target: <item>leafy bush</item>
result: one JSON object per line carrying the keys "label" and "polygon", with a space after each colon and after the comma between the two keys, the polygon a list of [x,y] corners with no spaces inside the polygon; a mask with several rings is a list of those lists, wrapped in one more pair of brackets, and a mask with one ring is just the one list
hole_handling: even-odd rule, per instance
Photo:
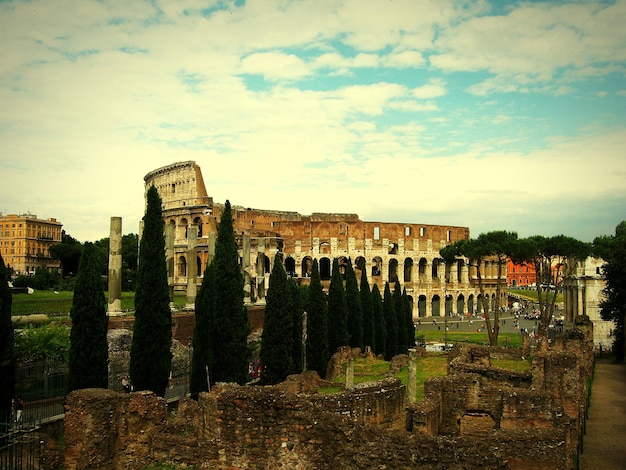
{"label": "leafy bush", "polygon": [[20,331],[16,329],[15,336],[15,352],[18,360],[22,362],[30,362],[39,361],[48,358],[67,362],[70,344],[70,327],[59,323],[50,323],[45,325],[37,327],[30,325]]}

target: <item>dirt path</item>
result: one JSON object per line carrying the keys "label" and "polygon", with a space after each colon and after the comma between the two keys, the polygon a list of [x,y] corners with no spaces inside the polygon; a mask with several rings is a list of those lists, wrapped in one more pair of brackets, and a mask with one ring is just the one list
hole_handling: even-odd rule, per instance
{"label": "dirt path", "polygon": [[615,364],[606,359],[597,359],[595,367],[595,375],[592,390],[591,402],[585,435],[583,441],[583,453],[580,460],[580,470],[621,470],[626,468],[626,364]]}

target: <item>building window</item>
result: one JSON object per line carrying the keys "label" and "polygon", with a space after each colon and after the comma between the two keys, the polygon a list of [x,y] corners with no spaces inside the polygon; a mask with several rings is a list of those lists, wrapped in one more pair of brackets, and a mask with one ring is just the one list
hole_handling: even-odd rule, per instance
{"label": "building window", "polygon": [[451,241],[451,232],[452,231],[448,230],[446,232],[446,241],[449,242]]}
{"label": "building window", "polygon": [[379,240],[380,238],[380,227],[374,227],[374,238],[375,240]]}
{"label": "building window", "polygon": [[405,236],[410,236],[411,232],[411,227],[407,226],[405,228]]}

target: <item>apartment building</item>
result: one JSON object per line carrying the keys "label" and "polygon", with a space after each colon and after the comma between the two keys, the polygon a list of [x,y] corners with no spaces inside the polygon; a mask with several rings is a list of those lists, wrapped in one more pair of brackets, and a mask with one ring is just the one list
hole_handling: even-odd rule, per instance
{"label": "apartment building", "polygon": [[19,215],[15,214],[4,215],[0,213],[0,253],[6,265],[14,270],[14,275],[26,275],[33,274],[38,267],[43,267],[50,271],[60,269],[60,260],[52,258],[48,249],[54,244],[61,243],[62,235],[62,224],[54,218],[38,219],[36,215],[28,213]]}

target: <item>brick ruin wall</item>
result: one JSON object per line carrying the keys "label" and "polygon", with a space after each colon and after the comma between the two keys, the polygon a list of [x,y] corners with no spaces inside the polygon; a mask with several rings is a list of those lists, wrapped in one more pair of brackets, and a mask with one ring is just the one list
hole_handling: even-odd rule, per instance
{"label": "brick ruin wall", "polygon": [[[425,384],[425,400],[408,408],[408,430],[440,436],[471,436],[479,438],[500,457],[506,458],[511,469],[565,469],[574,468],[581,449],[589,382],[593,370],[592,337],[585,331],[592,326],[587,324],[582,328],[559,339],[550,351],[534,353],[531,371],[515,372],[491,367],[492,357],[506,358],[506,349],[475,346],[455,351],[449,356],[449,375],[428,380]],[[511,350],[514,356],[519,356],[519,351]]]}
{"label": "brick ruin wall", "polygon": [[108,390],[83,390],[69,394],[66,405],[65,442],[65,466],[67,470],[88,468],[133,469],[156,463],[168,463],[178,466],[193,465],[197,468],[459,468],[563,469],[574,468],[582,440],[587,399],[587,386],[593,370],[593,356],[588,335],[583,329],[555,341],[548,352],[535,352],[530,372],[514,372],[491,367],[492,358],[521,358],[518,350],[475,346],[454,351],[449,357],[449,376],[429,379],[425,385],[425,399],[417,405],[405,404],[405,388],[395,379],[360,385],[337,394],[323,395],[306,390],[297,378],[274,387],[242,387],[222,383],[196,402],[183,398],[174,417],[168,417],[164,401],[150,393],[123,394]]}
{"label": "brick ruin wall", "polygon": [[[168,419],[164,401],[148,391],[126,394],[100,389],[87,389],[70,393],[67,401],[64,466],[66,470],[93,469],[139,469],[157,463],[172,465],[181,468],[192,466],[197,469],[246,469],[293,468],[310,469],[333,468],[508,469],[503,459],[495,456],[490,450],[478,448],[472,439],[435,437],[372,425],[350,415],[327,410],[330,401],[316,403],[306,397],[287,393],[275,387],[241,387],[230,384],[218,384],[210,393],[202,393],[197,403],[189,399],[182,399],[174,418]],[[389,395],[377,394],[382,401],[387,400]],[[381,402],[378,409],[385,409]]]}

